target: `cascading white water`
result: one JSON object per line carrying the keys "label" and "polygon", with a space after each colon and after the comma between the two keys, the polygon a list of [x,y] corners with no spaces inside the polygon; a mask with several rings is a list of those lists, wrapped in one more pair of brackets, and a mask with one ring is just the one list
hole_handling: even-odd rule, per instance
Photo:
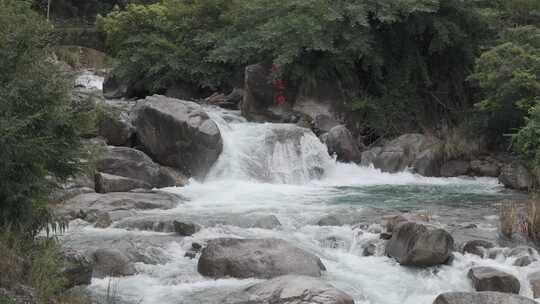
{"label": "cascading white water", "polygon": [[[136,254],[145,258],[135,264],[138,274],[116,279],[120,299],[126,303],[157,304],[219,304],[222,296],[258,281],[254,280],[225,279],[215,280],[203,277],[197,273],[197,260],[184,257],[192,242],[204,243],[208,239],[223,237],[248,238],[280,238],[319,256],[328,270],[322,278],[351,295],[357,304],[430,304],[439,293],[450,291],[471,291],[472,287],[466,275],[471,265],[495,266],[516,275],[525,286],[527,276],[535,267],[523,269],[512,266],[513,258],[482,259],[475,256],[457,254],[453,264],[434,269],[412,269],[399,266],[396,262],[381,254],[369,257],[361,256],[366,244],[379,242],[380,214],[395,214],[396,208],[414,211],[429,209],[434,220],[447,228],[473,223],[478,224],[479,230],[491,233],[497,229],[496,211],[476,203],[505,197],[494,179],[428,178],[406,172],[390,174],[352,164],[336,163],[327,153],[325,147],[311,131],[293,125],[248,123],[236,112],[211,107],[206,109],[209,114],[218,124],[224,140],[224,151],[204,183],[193,181],[185,187],[165,189],[188,199],[175,209],[163,210],[131,211],[124,219],[187,219],[201,224],[205,227],[193,236],[181,238],[169,234],[119,228],[121,221],[106,229],[97,229],[84,222],[72,223],[65,241],[83,248],[92,248],[124,242],[134,245]],[[345,224],[341,226],[321,226],[316,224],[322,217],[334,214],[364,214],[368,228]],[[273,229],[253,227],[243,221],[269,215],[275,216],[282,225]],[[110,285],[110,279],[94,279],[88,290],[98,295],[105,295]],[[524,287],[520,294],[531,296],[530,288]]]}
{"label": "cascading white water", "polygon": [[[335,163],[328,154],[326,148],[310,130],[290,124],[267,124],[248,123],[237,117],[228,123],[222,116],[223,112],[209,107],[207,110],[213,119],[219,124],[224,143],[224,151],[210,173],[207,179],[211,181],[226,179],[240,180],[287,184],[304,184],[310,181],[321,177],[325,170],[330,169]],[[234,116],[229,113],[229,119]]]}

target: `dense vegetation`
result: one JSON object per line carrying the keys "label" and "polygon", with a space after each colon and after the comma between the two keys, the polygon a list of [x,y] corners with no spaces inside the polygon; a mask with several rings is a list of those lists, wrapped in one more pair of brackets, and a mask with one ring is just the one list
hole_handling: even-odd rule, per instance
{"label": "dense vegetation", "polygon": [[337,81],[347,97],[345,110],[350,112],[369,129],[382,136],[413,130],[428,131],[443,127],[465,127],[489,138],[492,144],[505,143],[505,133],[517,133],[527,121],[528,125],[516,138],[516,147],[531,159],[532,148],[539,146],[535,131],[535,110],[530,109],[538,103],[539,74],[538,63],[538,28],[540,17],[540,2],[533,0],[480,1],[438,0],[393,1],[303,0],[272,1],[268,0],[190,0],[164,0],[151,5],[129,5],[123,10],[116,10],[97,21],[106,34],[110,53],[118,59],[116,74],[132,82],[144,83],[147,92],[159,92],[174,83],[186,82],[196,86],[218,89],[230,86],[229,79],[246,65],[258,62],[273,63],[280,67],[279,72],[290,84],[307,83],[314,87],[322,82]]}
{"label": "dense vegetation", "polygon": [[69,77],[52,59],[50,51],[52,27],[39,15],[31,9],[28,1],[0,0],[0,65],[2,69],[0,76],[0,148],[0,158],[2,162],[0,169],[0,227],[10,226],[14,229],[33,235],[48,224],[47,198],[53,179],[65,179],[78,170],[77,160],[79,143],[78,118],[70,106],[70,91],[71,83]]}

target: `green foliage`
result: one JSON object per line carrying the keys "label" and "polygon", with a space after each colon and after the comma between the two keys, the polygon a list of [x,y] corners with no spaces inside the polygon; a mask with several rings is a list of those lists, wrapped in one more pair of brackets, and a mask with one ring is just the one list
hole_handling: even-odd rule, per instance
{"label": "green foliage", "polygon": [[505,30],[501,36],[500,43],[480,56],[476,63],[475,72],[471,75],[470,79],[477,82],[482,91],[483,99],[477,103],[477,107],[485,117],[487,130],[494,136],[506,133],[512,133],[523,126],[525,122],[525,117],[531,107],[535,106],[540,100],[540,30],[534,26],[524,26]]}
{"label": "green foliage", "polygon": [[125,11],[116,10],[104,18],[98,18],[98,26],[107,33],[107,43],[113,56],[120,59],[114,73],[122,78],[146,84],[145,90],[155,92],[181,81],[205,87],[215,87],[230,75],[230,65],[211,62],[207,54],[214,46],[213,42],[202,38],[210,31],[225,25],[219,18],[221,12],[226,11],[230,1],[222,0],[202,0],[192,1],[164,0],[160,4],[144,5],[129,5]]}
{"label": "green foliage", "polygon": [[532,166],[540,167],[540,101],[536,106],[531,108],[529,111],[529,115],[526,119],[526,123],[524,127],[520,129],[518,133],[514,137],[517,151],[521,153],[525,158],[531,161]]}
{"label": "green foliage", "polygon": [[46,226],[51,217],[46,206],[46,198],[49,188],[48,178],[52,176],[63,180],[76,172],[79,142],[78,121],[71,108],[69,94],[71,82],[68,76],[53,62],[49,46],[51,41],[51,26],[39,15],[30,9],[30,2],[14,0],[0,0],[0,65],[2,69],[0,73],[0,148],[0,158],[2,162],[0,169],[0,226],[15,225],[24,232],[32,235]]}
{"label": "green foliage", "polygon": [[47,303],[62,291],[66,282],[64,277],[60,271],[63,264],[62,257],[59,246],[54,239],[46,239],[35,243],[31,257],[31,262],[30,281],[32,286],[36,289],[38,298],[43,303]]}

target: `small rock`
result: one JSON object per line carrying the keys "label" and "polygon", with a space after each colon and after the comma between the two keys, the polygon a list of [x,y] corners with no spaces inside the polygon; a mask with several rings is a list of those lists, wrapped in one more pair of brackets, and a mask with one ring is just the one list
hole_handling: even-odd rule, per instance
{"label": "small rock", "polygon": [[130,261],[129,258],[119,251],[114,249],[109,249],[101,248],[103,249],[98,249],[92,253],[92,259],[94,263],[93,274],[94,278],[95,277],[101,278],[109,276],[128,276],[137,273],[133,265]]}
{"label": "small rock", "polygon": [[524,267],[529,265],[533,263],[534,261],[532,257],[528,256],[524,256],[519,258],[514,261],[513,265],[519,267]]}
{"label": "small rock", "polygon": [[375,244],[371,243],[364,248],[362,255],[363,253],[363,256],[372,256],[376,254],[376,250],[377,248]]}
{"label": "small rock", "polygon": [[519,280],[512,275],[496,269],[489,267],[476,267],[469,270],[468,277],[473,281],[473,286],[476,291],[493,291],[509,293],[519,294],[520,289],[520,285]]}
{"label": "small rock", "polygon": [[99,228],[105,228],[109,227],[112,223],[112,221],[109,214],[107,213],[102,213],[97,216],[97,219],[94,225],[94,227]]}
{"label": "small rock", "polygon": [[74,250],[68,248],[62,251],[63,262],[61,272],[66,280],[65,288],[71,288],[80,285],[88,285],[91,283],[92,273],[92,265],[88,259],[80,253]]}
{"label": "small rock", "polygon": [[380,239],[385,240],[390,240],[392,238],[392,234],[388,233],[381,233],[380,235]]}
{"label": "small rock", "polygon": [[462,252],[464,253],[468,253],[476,255],[482,257],[484,257],[488,250],[486,249],[490,249],[494,247],[494,244],[490,242],[482,240],[472,240],[467,242],[463,245]]}
{"label": "small rock", "polygon": [[173,224],[174,227],[174,231],[178,234],[182,236],[191,236],[202,229],[201,228],[200,226],[196,224],[188,222],[184,222],[174,221]]}

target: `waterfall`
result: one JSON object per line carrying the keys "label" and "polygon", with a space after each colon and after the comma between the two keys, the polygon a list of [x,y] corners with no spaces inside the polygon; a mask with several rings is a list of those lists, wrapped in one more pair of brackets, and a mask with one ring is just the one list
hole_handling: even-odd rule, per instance
{"label": "waterfall", "polygon": [[279,184],[304,184],[323,175],[325,171],[333,166],[335,162],[328,154],[326,147],[310,130],[291,124],[266,123],[262,124],[245,122],[236,112],[220,110],[213,108],[207,108],[206,110],[219,127],[223,138],[224,144],[223,152],[211,171],[207,179],[214,180],[231,179],[235,180],[254,181]]}

